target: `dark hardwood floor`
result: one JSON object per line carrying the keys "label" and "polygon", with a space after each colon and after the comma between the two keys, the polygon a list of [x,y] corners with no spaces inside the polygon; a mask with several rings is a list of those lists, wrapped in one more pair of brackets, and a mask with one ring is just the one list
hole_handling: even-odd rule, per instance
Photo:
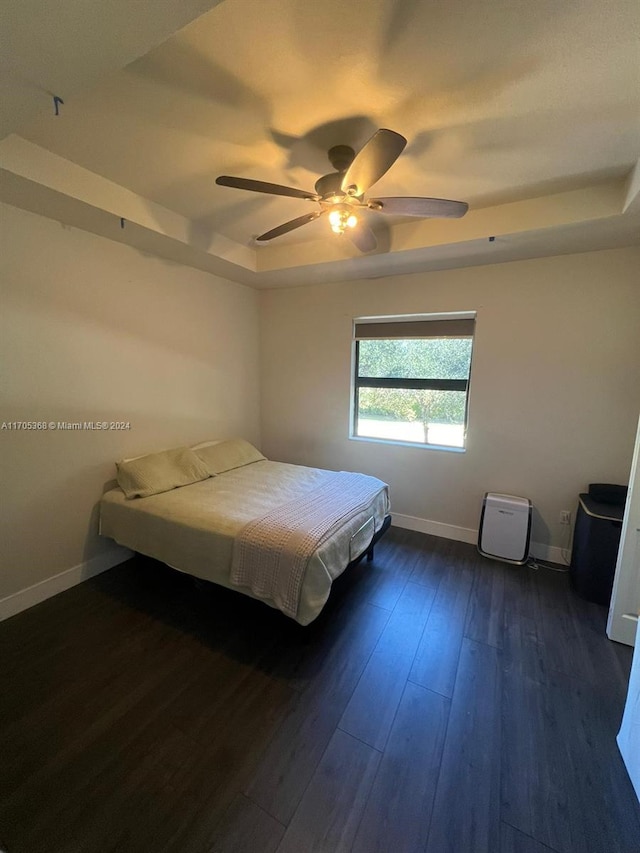
{"label": "dark hardwood floor", "polygon": [[513,567],[481,558],[472,546],[393,528],[377,547],[373,563],[362,563],[340,579],[322,616],[306,629],[252,600],[193,580],[143,557],[132,560],[0,624],[0,849],[12,853],[412,853],[639,853],[640,809],[615,744],[625,696],[632,650],[605,639],[605,609],[575,597],[564,574]]}

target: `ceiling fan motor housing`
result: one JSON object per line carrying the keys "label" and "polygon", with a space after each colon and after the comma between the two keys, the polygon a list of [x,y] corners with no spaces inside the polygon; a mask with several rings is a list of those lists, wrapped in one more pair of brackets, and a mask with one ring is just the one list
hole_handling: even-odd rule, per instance
{"label": "ceiling fan motor housing", "polygon": [[337,145],[328,150],[328,160],[335,169],[339,172],[344,172],[349,168],[355,157],[355,150],[349,146],[343,145]]}
{"label": "ceiling fan motor housing", "polygon": [[355,150],[348,145],[336,145],[329,149],[328,158],[336,172],[330,173],[320,178],[315,184],[315,189],[324,202],[335,203],[343,201],[350,203],[358,203],[362,197],[350,192],[346,192],[342,187],[345,173],[355,158]]}
{"label": "ceiling fan motor housing", "polygon": [[342,200],[345,194],[341,187],[344,174],[343,172],[333,172],[319,178],[315,185],[316,192],[326,201],[335,201]]}

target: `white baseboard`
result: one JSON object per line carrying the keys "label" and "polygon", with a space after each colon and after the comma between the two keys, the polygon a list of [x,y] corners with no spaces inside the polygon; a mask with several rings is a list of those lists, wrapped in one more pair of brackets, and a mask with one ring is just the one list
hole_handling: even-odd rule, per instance
{"label": "white baseboard", "polygon": [[465,528],[448,524],[396,513],[392,512],[392,524],[399,527],[449,539],[475,544],[477,543],[478,535],[478,531],[473,529]]}
{"label": "white baseboard", "polygon": [[560,547],[547,545],[542,543],[537,543],[532,541],[530,545],[530,552],[534,558],[562,566],[568,565],[562,552],[566,553],[566,549]]}
{"label": "white baseboard", "polygon": [[[448,524],[396,513],[392,513],[392,523],[398,527],[458,541],[474,544],[478,541],[478,530]],[[531,541],[530,546],[530,553],[537,559],[561,565],[566,565],[562,548]]]}
{"label": "white baseboard", "polygon": [[115,546],[80,564],[6,597],[0,600],[0,621],[8,618],[41,602],[67,589],[101,573],[130,558],[134,553],[128,549],[120,546]]}

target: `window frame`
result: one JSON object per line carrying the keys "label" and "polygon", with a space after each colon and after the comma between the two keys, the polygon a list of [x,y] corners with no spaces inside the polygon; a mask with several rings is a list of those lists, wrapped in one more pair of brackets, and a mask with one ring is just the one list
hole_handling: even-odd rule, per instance
{"label": "window frame", "polygon": [[[475,345],[475,325],[478,314],[474,311],[443,314],[419,315],[397,315],[386,317],[376,317],[354,318],[352,326],[352,370],[350,399],[351,403],[350,434],[349,438],[353,440],[448,451],[456,453],[464,453],[466,449],[470,402],[470,391],[473,356]],[[359,377],[359,349],[360,341],[356,336],[357,323],[374,323],[381,326],[387,323],[408,323],[419,321],[458,320],[456,319],[472,320],[474,324],[473,335],[459,335],[454,339],[462,339],[471,337],[472,345],[467,379],[456,379],[377,377]],[[440,445],[433,443],[408,441],[401,439],[358,435],[359,407],[359,390],[366,387],[417,390],[465,391],[465,408],[462,446]],[[416,340],[416,336],[408,335],[404,338],[397,335],[391,337],[400,340]],[[391,339],[380,336],[381,339]]]}

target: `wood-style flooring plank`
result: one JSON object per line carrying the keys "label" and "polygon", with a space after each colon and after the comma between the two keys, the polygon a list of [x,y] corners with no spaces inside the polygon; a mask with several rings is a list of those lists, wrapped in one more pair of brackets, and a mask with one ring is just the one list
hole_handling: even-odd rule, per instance
{"label": "wood-style flooring plank", "polygon": [[[61,794],[53,810],[42,810],[36,819],[30,816],[27,840],[46,836],[53,850],[76,841],[81,850],[144,852],[179,833],[183,839],[180,850],[192,850],[191,839],[222,813],[234,791],[246,783],[246,769],[258,758],[294,693],[282,683],[268,680],[257,671],[245,670],[230,662],[228,666],[205,667],[194,653],[191,660],[185,660],[150,694],[146,695],[113,726],[103,728],[76,756],[68,756],[66,762],[45,778]],[[34,785],[25,785],[21,802],[26,810],[16,817],[24,821],[33,803]],[[199,808],[205,800],[208,807],[198,816]],[[125,813],[130,820],[117,819]]]}
{"label": "wood-style flooring plank", "polygon": [[[206,701],[204,679],[200,681],[201,693],[193,691],[180,706],[172,705],[166,711],[176,727],[172,748],[158,736],[155,747],[149,736],[132,745],[131,763],[135,769],[124,778],[112,777],[111,791],[128,792],[128,805],[141,813],[159,810],[159,820],[146,823],[146,834],[140,835],[135,828],[122,838],[112,830],[110,836],[113,853],[123,850],[142,853],[150,847],[180,853],[200,850],[213,836],[213,832],[235,794],[240,792],[254,772],[256,763],[283,717],[298,697],[283,683],[269,679],[256,670],[236,682],[220,703]],[[104,796],[103,821],[113,826],[117,815],[126,805]],[[147,755],[154,761],[150,773],[143,776]],[[158,755],[163,756],[161,765],[157,767]],[[130,775],[139,777],[132,785]],[[171,808],[174,802],[179,804],[179,808]]]}
{"label": "wood-style flooring plank", "polygon": [[475,560],[475,576],[470,598],[465,628],[465,636],[470,639],[488,644],[502,649],[503,636],[504,599],[505,579],[505,564],[484,558],[478,555]]}
{"label": "wood-style flooring plank", "polygon": [[458,544],[451,540],[429,535],[424,535],[420,546],[418,555],[409,578],[411,582],[437,588],[452,561],[452,553]]}
{"label": "wood-style flooring plank", "polygon": [[[99,825],[106,811],[134,816],[133,831],[124,820],[112,821],[125,835],[138,832],[141,850],[149,850],[149,837],[162,828],[168,814],[178,817],[186,810],[162,809],[145,833],[142,817],[150,806],[158,808],[162,798],[150,795],[157,776],[161,780],[181,766],[193,767],[192,755],[201,753],[190,739],[176,728],[176,704],[184,701],[185,691],[203,672],[207,683],[213,682],[218,690],[210,697],[203,688],[193,695],[192,714],[214,706],[216,697],[228,713],[234,709],[228,702],[230,685],[245,682],[242,689],[244,700],[253,693],[247,689],[246,677],[252,668],[243,669],[225,653],[229,649],[240,652],[248,632],[220,621],[222,642],[216,645],[214,632],[207,631],[210,648],[177,629],[182,616],[194,633],[197,629],[197,611],[191,608],[181,614],[178,583],[164,603],[172,606],[171,624],[153,619],[155,635],[145,636],[142,643],[126,634],[121,640],[128,654],[122,658],[120,647],[106,644],[94,667],[90,656],[77,674],[84,686],[82,702],[69,706],[64,681],[54,695],[62,702],[59,710],[40,719],[41,726],[32,732],[33,713],[27,716],[25,766],[29,768],[29,754],[33,755],[32,766],[39,768],[21,785],[12,777],[13,791],[1,804],[5,819],[22,828],[25,841],[46,837],[51,849],[64,849],[80,833],[82,850],[96,849],[106,853],[110,839],[117,835],[108,821],[104,828]],[[147,807],[143,799],[135,816],[130,810],[137,785],[149,794]],[[269,720],[268,698],[263,686],[259,688],[261,720]],[[243,654],[244,660],[257,662],[262,651],[259,643],[251,655]],[[53,808],[41,808],[32,815],[33,801],[45,803],[51,798]],[[94,690],[104,682],[103,663],[107,662],[108,690]],[[41,797],[41,791],[60,792],[59,798]],[[135,850],[133,835],[120,849]],[[137,613],[140,623],[150,624],[145,613]],[[242,743],[242,756],[247,755],[247,742]],[[29,751],[29,733],[35,742]],[[69,658],[75,663],[77,648]],[[151,603],[157,593],[156,589],[149,597]],[[85,594],[91,594],[91,586],[87,585]],[[252,733],[260,729],[250,725]]]}
{"label": "wood-style flooring plank", "polygon": [[545,667],[592,684],[606,682],[612,695],[619,702],[623,700],[626,690],[627,679],[619,658],[614,649],[614,644],[605,638],[604,632],[596,632],[588,621],[583,621],[576,613],[575,609],[544,607],[538,626],[543,645]]}
{"label": "wood-style flooring plank", "polygon": [[464,558],[457,563],[450,565],[439,586],[409,675],[409,680],[450,698],[453,694],[469,599],[474,577],[472,565],[468,559]]}
{"label": "wood-style flooring plank", "polygon": [[339,727],[364,742],[377,749],[383,749],[393,722],[420,639],[436,592],[431,588],[408,582],[375,648],[340,720]]}
{"label": "wood-style flooring plank", "polygon": [[533,839],[507,824],[502,823],[501,828],[500,843],[501,841],[500,853],[560,853],[551,848]]}
{"label": "wood-style flooring plank", "polygon": [[514,670],[507,670],[503,675],[502,721],[501,817],[510,825],[560,851],[565,851],[571,843],[571,831],[568,815],[568,792],[565,780],[573,775],[566,740],[558,716],[558,709],[549,699],[546,684],[543,690],[539,682]]}
{"label": "wood-style flooring plank", "polygon": [[449,721],[427,845],[425,853],[458,853],[463,850],[475,853],[494,853],[499,848],[500,794],[500,697],[501,675],[499,652],[494,647],[464,639],[462,646],[459,667],[449,717]]}
{"label": "wood-style flooring plank", "polygon": [[[285,617],[279,616],[276,642],[266,649],[261,661],[261,669],[276,678],[286,680],[288,685],[299,692],[304,692],[309,686],[324,681],[325,674],[344,653],[345,638],[349,633],[350,623],[354,621],[354,613],[367,604],[368,593],[375,584],[376,566],[364,560],[334,581],[330,598],[319,616],[310,625],[302,626]],[[274,629],[268,628],[266,640]]]}
{"label": "wood-style flooring plank", "polygon": [[568,680],[558,676],[551,684],[552,691],[568,691],[570,700],[563,708],[568,712],[560,720],[564,732],[574,725],[575,736],[570,737],[568,750],[572,766],[573,789],[568,793],[571,798],[572,825],[584,832],[585,843],[582,849],[587,853],[606,850],[610,853],[625,853],[629,850],[640,850],[640,818],[637,798],[621,757],[615,739],[622,714],[614,711],[616,703],[607,684],[585,684],[578,680]]}
{"label": "wood-style flooring plank", "polygon": [[537,569],[532,570],[531,578],[538,604],[541,610],[551,607],[570,611],[572,607],[572,598],[574,594],[570,586],[568,571],[558,570],[542,566]]}
{"label": "wood-style flooring plank", "polygon": [[390,610],[394,608],[405,586],[413,571],[414,566],[419,557],[420,550],[417,545],[420,535],[413,531],[391,526],[383,540],[385,547],[380,548],[376,546],[374,560],[368,564],[370,568],[369,582],[366,588],[366,596],[369,603]]}
{"label": "wood-style flooring plank", "polygon": [[506,822],[539,841],[563,853],[579,850],[585,853],[620,853],[640,848],[640,824],[635,796],[616,746],[617,715],[611,711],[611,697],[606,684],[596,686],[551,670],[544,687],[526,676],[511,672],[503,675],[503,733],[502,748],[501,815]]}
{"label": "wood-style flooring plank", "polygon": [[366,603],[353,612],[351,621],[345,631],[337,654],[333,656],[311,687],[303,693],[298,703],[284,721],[263,754],[255,775],[245,791],[246,795],[283,824],[288,824],[296,809],[306,786],[311,778],[334,732],[364,668],[389,618],[389,612]]}
{"label": "wood-style flooring plank", "polygon": [[352,853],[378,853],[423,851],[427,839],[449,713],[450,700],[409,682],[400,704],[352,849]]}
{"label": "wood-style flooring plank", "polygon": [[[0,780],[0,797],[5,795],[9,778],[13,788],[61,752],[67,761],[70,750],[83,747],[78,732],[91,732],[115,702],[127,702],[127,697],[135,698],[144,683],[151,684],[154,678],[162,676],[164,667],[177,657],[178,668],[190,654],[178,635],[170,631],[159,631],[156,625],[142,623],[140,632],[128,631],[119,637],[119,641],[107,644],[99,651],[80,643],[71,653],[62,653],[69,666],[61,678],[46,664],[31,673],[34,680],[41,683],[37,692],[27,691],[30,701],[18,703],[9,696],[3,700],[3,726],[0,732],[0,745],[5,773]],[[138,664],[148,666],[150,672],[141,679],[140,673],[129,665],[132,654],[138,655]],[[76,660],[82,648],[86,656],[84,667]],[[86,670],[87,661],[93,661],[89,675]],[[55,738],[51,738],[51,727],[55,720]],[[20,689],[11,681],[12,693]],[[155,665],[161,653],[160,666]],[[166,642],[166,654],[161,654]]]}
{"label": "wood-style flooring plank", "polygon": [[[11,693],[2,696],[3,723],[8,727],[16,720],[20,726],[26,714],[35,711],[40,712],[48,701],[61,701],[55,690],[63,677],[68,692],[79,686],[84,687],[83,677],[87,660],[93,659],[93,669],[103,673],[108,680],[116,676],[126,662],[127,648],[139,649],[158,642],[157,627],[153,620],[111,601],[108,597],[90,600],[81,620],[63,608],[63,616],[58,615],[55,597],[3,623],[3,634],[6,651],[0,657],[2,672],[0,683],[12,685]],[[24,621],[26,637],[12,636],[18,633],[12,629],[21,625],[23,615],[31,617],[33,609],[39,612],[42,626],[39,630],[31,618]],[[57,664],[59,660],[65,660],[65,670],[59,674]],[[66,592],[75,592],[77,586]]]}
{"label": "wood-style flooring plank", "polygon": [[338,729],[334,735],[306,790],[280,845],[276,853],[349,853],[372,785],[380,758],[380,753]]}
{"label": "wood-style flooring plank", "polygon": [[533,619],[537,619],[539,612],[539,597],[535,577],[538,571],[528,566],[513,566],[509,564],[504,564],[504,610],[515,613]]}
{"label": "wood-style flooring plank", "polygon": [[285,832],[285,828],[251,801],[242,795],[238,795],[233,802],[214,832],[215,839],[212,848],[206,848],[208,853],[271,853],[275,852]]}
{"label": "wood-style flooring plank", "polygon": [[547,678],[547,669],[544,647],[537,621],[533,618],[524,615],[515,610],[505,608],[504,618],[502,663],[504,672],[528,677],[542,685],[546,684]]}
{"label": "wood-style flooring plank", "polygon": [[[7,835],[19,831],[29,844],[39,837],[50,837],[56,830],[66,828],[84,806],[87,794],[103,769],[110,763],[121,759],[130,743],[148,718],[160,713],[167,701],[168,685],[175,676],[180,677],[190,660],[186,649],[178,647],[178,654],[168,654],[164,660],[144,675],[138,671],[136,684],[123,694],[117,692],[90,724],[85,723],[78,731],[75,738],[66,738],[61,749],[55,739],[59,717],[53,714],[47,722],[46,731],[52,747],[42,752],[40,765],[25,777],[15,776],[13,784],[9,782],[10,789],[0,803],[0,826],[5,827]],[[72,797],[71,792],[83,791],[84,797]],[[36,763],[27,756],[30,767]],[[34,814],[34,803],[41,805]]]}

